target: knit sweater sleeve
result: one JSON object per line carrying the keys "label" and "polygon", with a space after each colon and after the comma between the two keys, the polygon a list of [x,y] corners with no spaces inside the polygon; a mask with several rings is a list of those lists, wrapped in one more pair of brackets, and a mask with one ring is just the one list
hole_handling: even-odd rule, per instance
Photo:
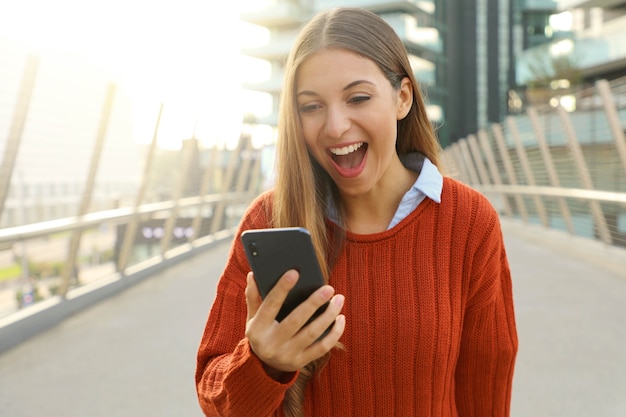
{"label": "knit sweater sleeve", "polygon": [[296,372],[288,380],[279,382],[274,380],[265,372],[262,362],[254,355],[245,336],[247,309],[245,297],[246,275],[250,269],[239,237],[245,229],[268,227],[266,216],[267,195],[263,195],[252,204],[245,214],[233,241],[225,268],[218,284],[217,291],[201,341],[198,352],[195,378],[199,403],[206,416],[242,416],[259,417],[279,415],[282,402],[286,391],[296,379]]}
{"label": "knit sweater sleeve", "polygon": [[477,200],[470,228],[469,234],[476,243],[468,245],[465,268],[468,274],[468,286],[460,350],[456,370],[456,395],[459,417],[505,417],[509,415],[514,363],[518,344],[514,316],[511,277],[497,213],[485,199],[480,196]]}

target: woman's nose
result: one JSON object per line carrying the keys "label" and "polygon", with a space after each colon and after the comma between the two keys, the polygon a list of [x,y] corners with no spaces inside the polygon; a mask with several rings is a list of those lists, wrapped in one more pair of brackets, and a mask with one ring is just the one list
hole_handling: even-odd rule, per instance
{"label": "woman's nose", "polygon": [[333,107],[328,109],[328,111],[325,126],[325,131],[328,136],[334,138],[340,138],[350,127],[351,123],[349,118],[345,110],[341,108],[337,107]]}

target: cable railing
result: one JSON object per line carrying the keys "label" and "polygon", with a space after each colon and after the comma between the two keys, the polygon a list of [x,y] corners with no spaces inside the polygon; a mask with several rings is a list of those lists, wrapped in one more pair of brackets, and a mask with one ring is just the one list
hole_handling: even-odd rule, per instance
{"label": "cable railing", "polygon": [[[225,160],[227,164],[208,164],[201,173],[198,195],[186,196],[184,191],[191,179],[184,175],[176,180],[167,200],[143,203],[141,196],[149,187],[151,175],[147,174],[137,192],[135,204],[118,208],[91,212],[87,211],[80,215],[0,229],[0,245],[5,274],[12,269],[6,265],[16,265],[13,279],[5,280],[0,287],[0,330],[0,352],[29,336],[29,320],[38,323],[59,320],[78,309],[91,304],[96,300],[122,289],[160,269],[209,247],[214,243],[231,237],[245,209],[261,189],[260,150],[253,150],[244,139],[235,151],[209,150],[213,161]],[[217,176],[223,181],[221,189],[209,191],[211,180]],[[184,170],[189,163],[189,157],[182,157],[180,166],[174,170]],[[146,156],[148,166],[155,154],[156,146]]]}
{"label": "cable railing", "polygon": [[[100,298],[124,288],[158,270],[207,248],[221,240],[231,238],[244,210],[261,189],[260,150],[252,151],[249,145],[230,151],[208,151],[219,157],[211,159],[227,159],[227,166],[207,165],[203,173],[198,196],[184,196],[184,190],[190,179],[184,175],[176,183],[169,200],[141,204],[141,191],[149,186],[144,182],[139,189],[135,205],[86,213],[82,215],[0,229],[0,247],[4,249],[4,269],[9,264],[17,265],[14,279],[3,281],[0,291],[4,296],[0,300],[0,352],[29,336],[29,320],[39,323],[62,318]],[[209,192],[211,179],[218,175],[224,181],[222,191]],[[152,152],[147,155],[148,161],[155,156]],[[152,177],[146,174],[145,181]],[[189,162],[188,157],[180,160]]]}
{"label": "cable railing", "polygon": [[[11,79],[0,79],[0,135],[7,140],[0,141],[0,352],[72,313],[124,288],[155,272],[232,236],[241,216],[251,201],[264,188],[263,147],[254,146],[250,135],[242,133],[236,141],[208,146],[194,135],[182,141],[181,150],[167,150],[159,145],[168,104],[155,105],[151,128],[144,129],[150,136],[138,143],[132,120],[132,108],[122,87],[98,72],[65,71],[62,63],[52,63],[36,56],[0,56],[7,65],[22,66],[21,78],[16,71]],[[85,74],[83,78],[72,77],[78,73]]]}
{"label": "cable railing", "polygon": [[594,87],[580,91],[573,97],[577,109],[567,112],[558,99],[541,107],[527,109],[526,113],[507,117],[503,123],[493,125],[457,142],[445,150],[444,159],[447,169],[460,179],[481,191],[491,199],[503,216],[519,219],[526,223],[562,230],[573,235],[596,239],[608,245],[626,247],[626,77],[610,82],[599,80]]}

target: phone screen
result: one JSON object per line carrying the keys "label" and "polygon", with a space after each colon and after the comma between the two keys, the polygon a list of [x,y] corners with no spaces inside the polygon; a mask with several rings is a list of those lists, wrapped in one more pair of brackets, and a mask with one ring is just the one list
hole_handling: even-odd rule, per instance
{"label": "phone screen", "polygon": [[[296,269],[300,275],[299,279],[295,286],[289,293],[276,319],[281,322],[290,312],[324,284],[323,276],[314,251],[309,231],[304,228],[295,227],[287,228],[255,229],[244,231],[241,237],[247,257],[262,298],[266,296],[279,279],[287,270]],[[309,322],[323,312],[327,305],[323,305],[312,317]]]}

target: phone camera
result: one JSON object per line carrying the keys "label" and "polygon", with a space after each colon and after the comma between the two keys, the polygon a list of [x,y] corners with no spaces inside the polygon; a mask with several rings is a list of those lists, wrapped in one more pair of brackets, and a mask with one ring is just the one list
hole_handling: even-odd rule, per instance
{"label": "phone camera", "polygon": [[250,242],[250,251],[253,256],[257,256],[258,255],[258,251],[257,248],[256,243],[252,242],[251,244]]}

